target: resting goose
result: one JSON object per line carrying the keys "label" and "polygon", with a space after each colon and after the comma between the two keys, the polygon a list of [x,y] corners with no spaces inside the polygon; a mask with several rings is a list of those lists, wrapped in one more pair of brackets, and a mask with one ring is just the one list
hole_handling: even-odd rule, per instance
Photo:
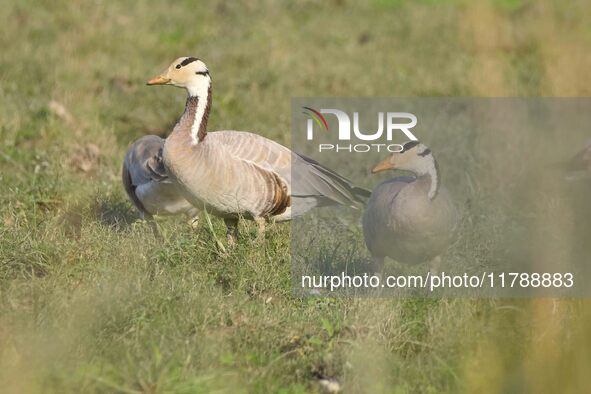
{"label": "resting goose", "polygon": [[[237,131],[227,131],[207,132],[207,124],[212,102],[212,81],[206,65],[196,57],[181,57],[176,60],[161,74],[149,81],[147,85],[170,85],[185,88],[188,93],[185,110],[164,145],[163,158],[169,173],[182,188],[186,197],[192,204],[224,219],[228,230],[228,241],[233,242],[236,232],[236,225],[239,217],[255,220],[259,225],[261,235],[266,219],[273,218],[278,221],[288,220],[317,206],[337,204],[357,206],[370,192],[353,186],[349,181],[314,161],[294,153],[289,149],[271,140],[253,133]],[[298,190],[292,190],[292,166],[293,172]]]}
{"label": "resting goose", "polygon": [[373,191],[365,209],[362,221],[365,242],[374,260],[373,271],[381,273],[385,257],[389,257],[399,262],[413,264],[432,260],[438,262],[440,254],[450,242],[457,220],[457,214],[450,196],[446,189],[440,186],[440,182],[437,164],[430,149],[415,140],[403,145],[402,151],[391,155],[372,169],[372,174],[390,169],[398,169],[412,172],[416,176],[399,176],[379,184]]}
{"label": "resting goose", "polygon": [[168,215],[185,214],[191,218],[191,225],[197,225],[199,211],[185,199],[179,187],[169,179],[162,160],[162,151],[165,140],[155,135],[149,135],[140,138],[131,145],[126,154],[123,162],[122,177],[124,187],[131,201],[140,213],[142,219],[151,219],[155,215]]}
{"label": "resting goose", "polygon": [[573,173],[581,171],[585,172],[587,176],[591,175],[591,140],[588,140],[585,144],[584,148],[582,149],[567,162],[565,167],[568,172]]}

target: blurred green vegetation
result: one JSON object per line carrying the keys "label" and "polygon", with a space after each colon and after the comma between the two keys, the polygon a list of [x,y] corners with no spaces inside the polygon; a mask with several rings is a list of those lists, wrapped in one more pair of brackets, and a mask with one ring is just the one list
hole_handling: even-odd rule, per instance
{"label": "blurred green vegetation", "polygon": [[[245,223],[237,249],[225,255],[216,248],[213,234],[224,234],[223,223],[214,219],[212,233],[204,220],[199,231],[191,231],[180,219],[160,222],[165,241],[157,241],[128,204],[119,180],[120,162],[129,143],[149,132],[165,136],[180,113],[186,99],[180,89],[148,88],[144,82],[180,55],[196,55],[208,63],[214,82],[214,103],[209,129],[251,130],[288,145],[291,96],[588,96],[591,92],[591,30],[588,1],[464,0],[320,1],[172,2],[38,1],[3,2],[0,71],[0,386],[3,392],[321,392],[318,376],[337,378],[348,392],[438,393],[443,392],[584,392],[590,385],[591,306],[586,300],[474,300],[300,299],[291,295],[289,225],[272,225],[263,245],[253,246],[255,228]],[[517,152],[513,162],[501,163],[495,175],[510,173],[510,164],[528,160]]]}

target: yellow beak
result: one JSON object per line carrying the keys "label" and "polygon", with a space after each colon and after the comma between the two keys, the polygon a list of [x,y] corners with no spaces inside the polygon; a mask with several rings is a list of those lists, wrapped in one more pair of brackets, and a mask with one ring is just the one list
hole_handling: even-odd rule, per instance
{"label": "yellow beak", "polygon": [[390,157],[387,157],[386,159],[374,166],[371,172],[375,174],[376,173],[395,168],[395,167],[391,162]]}
{"label": "yellow beak", "polygon": [[147,82],[147,85],[162,85],[167,84],[172,80],[169,78],[165,78],[164,76],[160,75],[158,75]]}

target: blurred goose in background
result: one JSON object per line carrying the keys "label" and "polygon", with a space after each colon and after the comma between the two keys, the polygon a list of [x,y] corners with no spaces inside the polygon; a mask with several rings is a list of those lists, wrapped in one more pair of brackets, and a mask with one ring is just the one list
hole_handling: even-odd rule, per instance
{"label": "blurred goose in background", "polygon": [[573,179],[577,178],[582,172],[586,178],[591,177],[591,140],[588,140],[585,144],[584,148],[582,149],[576,154],[566,163],[564,167],[568,174],[568,179]]}
{"label": "blurred goose in background", "polygon": [[415,176],[399,176],[379,184],[373,191],[365,209],[362,221],[365,242],[373,258],[373,272],[381,273],[385,257],[389,257],[398,262],[412,264],[429,261],[438,266],[440,260],[439,256],[450,243],[457,221],[457,212],[450,196],[446,189],[441,187],[437,164],[430,149],[417,141],[405,143],[401,152],[394,153],[373,168],[371,173],[377,173],[385,170],[398,169],[412,172]]}
{"label": "blurred goose in background", "polygon": [[[338,204],[357,207],[370,195],[369,191],[355,187],[346,179],[316,162],[294,153],[289,149],[269,139],[249,132],[227,131],[207,132],[207,124],[212,102],[212,81],[206,65],[196,57],[181,57],[175,61],[161,74],[149,81],[147,85],[170,85],[185,88],[188,93],[185,110],[165,143],[163,154],[164,163],[170,175],[183,189],[186,197],[192,204],[223,218],[227,227],[228,242],[233,243],[237,234],[236,226],[239,217],[255,220],[259,226],[259,236],[263,233],[265,220],[271,218],[277,221],[283,221],[302,214],[315,207]],[[297,189],[292,190],[292,181]]]}
{"label": "blurred goose in background", "polygon": [[131,201],[140,213],[142,219],[152,219],[154,215],[169,215],[186,214],[189,218],[192,226],[197,226],[199,210],[190,204],[184,197],[179,187],[169,179],[162,160],[162,151],[165,140],[155,135],[149,135],[140,138],[131,145],[126,154],[123,162],[122,177],[124,187]]}

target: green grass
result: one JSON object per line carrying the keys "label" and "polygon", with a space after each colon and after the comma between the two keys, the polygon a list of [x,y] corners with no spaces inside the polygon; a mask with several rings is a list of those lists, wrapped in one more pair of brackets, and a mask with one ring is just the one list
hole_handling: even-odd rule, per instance
{"label": "green grass", "polygon": [[[209,65],[214,82],[214,104],[209,128],[251,130],[283,143],[289,143],[291,96],[351,96],[590,95],[590,30],[584,1],[452,1],[341,1],[159,2],[37,1],[7,1],[0,9],[3,24],[0,66],[0,381],[1,392],[159,392],[322,392],[317,376],[337,378],[348,392],[580,392],[589,387],[591,308],[587,301],[442,299],[422,300],[298,298],[291,293],[290,225],[271,225],[264,243],[255,244],[255,226],[243,223],[238,248],[224,254],[215,243],[224,236],[223,223],[213,217],[211,229],[204,219],[194,232],[181,219],[160,221],[164,242],[158,242],[127,201],[119,179],[121,161],[128,144],[145,133],[166,134],[184,106],[184,94],[175,89],[147,88],[144,82],[180,55],[197,55]],[[501,237],[510,226],[482,201],[465,226],[475,239],[456,245],[450,259],[478,259],[490,245],[478,233]],[[456,157],[447,150],[440,152],[452,179],[462,179],[461,166],[467,161],[483,174],[508,173],[511,165],[525,161],[494,162],[495,157]],[[453,135],[462,148],[495,140]],[[487,196],[464,177],[460,184],[477,198]],[[518,184],[497,192],[507,199]],[[433,136],[436,145],[445,146],[444,138]],[[562,146],[562,155],[575,147]]]}

